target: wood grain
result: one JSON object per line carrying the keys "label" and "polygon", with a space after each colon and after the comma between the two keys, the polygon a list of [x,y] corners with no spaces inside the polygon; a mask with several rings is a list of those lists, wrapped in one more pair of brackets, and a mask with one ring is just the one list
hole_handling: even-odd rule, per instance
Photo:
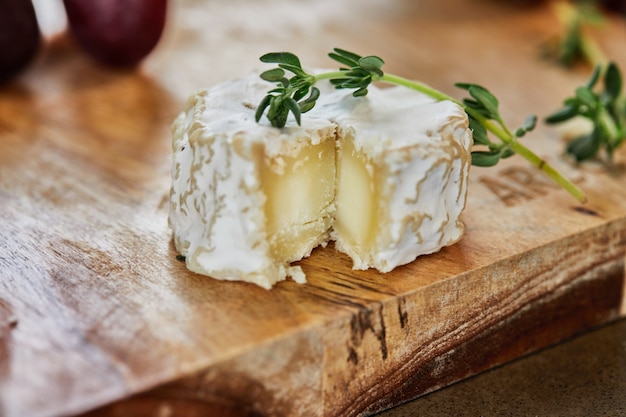
{"label": "wood grain", "polygon": [[[285,0],[266,0],[253,3],[184,0],[173,5],[164,40],[138,71],[114,72],[94,65],[66,37],[51,38],[37,61],[17,80],[0,91],[0,416],[78,416],[164,415],[279,416],[354,416],[374,413],[562,340],[625,315],[626,200],[625,155],[620,154],[611,170],[597,162],[574,167],[562,158],[562,132],[542,125],[525,142],[583,187],[590,201],[582,206],[516,157],[493,169],[472,168],[464,238],[457,244],[384,275],[371,271],[352,271],[349,259],[332,248],[318,249],[302,265],[309,282],[305,286],[285,281],[269,292],[249,284],[220,282],[188,272],[176,258],[167,221],[171,150],[169,128],[187,96],[197,89],[258,69],[257,57],[270,50],[293,50],[312,66],[330,65],[323,55],[335,46],[384,56],[389,71],[421,80],[457,96],[452,83],[467,80],[488,85],[501,99],[502,114],[515,125],[529,113],[548,114],[589,75],[588,67],[566,70],[539,58],[539,45],[559,30],[548,6],[519,7],[486,1],[366,1],[293,3]],[[615,18],[598,38],[609,55],[626,67],[626,23]]]}

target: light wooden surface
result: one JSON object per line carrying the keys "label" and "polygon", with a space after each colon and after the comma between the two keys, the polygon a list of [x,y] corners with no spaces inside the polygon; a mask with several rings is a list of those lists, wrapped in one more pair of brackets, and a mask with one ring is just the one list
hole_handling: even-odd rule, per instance
{"label": "light wooden surface", "polygon": [[[525,142],[581,185],[590,199],[584,207],[515,157],[492,169],[472,168],[464,238],[457,244],[384,275],[371,271],[352,271],[349,259],[330,248],[317,250],[302,265],[310,283],[283,282],[269,292],[249,284],[220,282],[188,272],[176,257],[167,223],[170,158],[169,125],[192,91],[259,69],[258,56],[268,51],[291,50],[301,56],[304,64],[316,67],[332,65],[324,54],[335,46],[384,57],[387,71],[421,80],[459,97],[452,83],[466,80],[484,84],[501,98],[503,115],[515,125],[529,113],[547,114],[589,76],[587,67],[569,71],[539,59],[539,45],[560,30],[548,7],[521,8],[490,1],[305,1],[268,0],[227,2],[190,0],[174,2],[164,39],[139,72],[112,72],[94,65],[66,38],[53,39],[30,69],[0,94],[0,416],[91,415],[349,416],[379,411],[624,315],[624,263],[626,248],[626,182],[623,154],[610,171],[596,162],[576,168],[560,157],[563,145],[560,132],[541,125]],[[607,54],[626,67],[626,23],[616,20],[600,33]]]}

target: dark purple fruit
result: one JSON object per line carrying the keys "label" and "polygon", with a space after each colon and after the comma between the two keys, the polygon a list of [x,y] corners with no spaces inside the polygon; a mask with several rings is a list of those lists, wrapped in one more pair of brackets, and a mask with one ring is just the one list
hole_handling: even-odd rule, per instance
{"label": "dark purple fruit", "polygon": [[131,67],[137,64],[152,51],[159,41],[165,25],[167,10],[167,0],[64,0],[65,7],[71,32],[81,47],[96,60],[108,66],[121,67]]}
{"label": "dark purple fruit", "polygon": [[626,15],[626,0],[603,0],[599,2],[607,9],[611,11],[620,13]]}
{"label": "dark purple fruit", "polygon": [[35,55],[41,42],[41,36],[34,8],[31,0],[0,0],[0,84],[4,84],[15,76],[28,65]]}

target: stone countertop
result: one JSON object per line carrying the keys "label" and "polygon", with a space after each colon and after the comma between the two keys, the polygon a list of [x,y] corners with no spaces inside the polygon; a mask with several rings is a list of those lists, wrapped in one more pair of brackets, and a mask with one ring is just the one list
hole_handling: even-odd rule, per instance
{"label": "stone countertop", "polygon": [[619,416],[626,415],[626,320],[620,320],[552,347],[458,383],[382,413],[378,417],[397,417],[418,416],[423,417],[449,415],[460,416]]}

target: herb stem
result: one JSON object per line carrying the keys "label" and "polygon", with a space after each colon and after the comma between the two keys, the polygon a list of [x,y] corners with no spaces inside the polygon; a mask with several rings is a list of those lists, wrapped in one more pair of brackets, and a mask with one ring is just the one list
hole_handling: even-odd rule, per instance
{"label": "herb stem", "polygon": [[425,84],[391,74],[385,73],[380,80],[385,81],[418,91],[438,100],[446,100],[451,101],[464,108],[467,113],[475,119],[496,136],[506,143],[510,143],[513,139],[513,135],[508,129],[504,129],[492,121],[487,119],[479,112],[467,107],[460,101],[448,95]]}
{"label": "herb stem", "polygon": [[582,203],[586,203],[587,199],[584,193],[579,188],[543,159],[534,153],[533,151],[526,147],[516,140],[511,142],[511,148],[517,153],[543,172],[556,183],[562,187],[580,202]]}
{"label": "herb stem", "polygon": [[586,202],[586,198],[583,192],[574,184],[543,159],[518,141],[510,131],[487,119],[478,112],[466,106],[460,101],[420,82],[413,81],[408,79],[390,74],[384,74],[381,80],[406,87],[423,93],[438,100],[449,100],[463,107],[466,112],[480,123],[489,131],[505,143],[509,145],[511,149],[524,158],[534,166],[542,171],[579,201],[582,203]]}
{"label": "herb stem", "polygon": [[314,75],[314,80],[317,81],[328,79],[332,79],[344,77],[345,73],[346,72],[340,71],[333,71],[331,72],[326,72]]}
{"label": "herb stem", "polygon": [[[293,113],[299,125],[301,114],[311,110],[320,94],[320,90],[314,86],[319,80],[328,80],[337,88],[354,89],[353,96],[358,97],[367,95],[367,87],[373,82],[381,81],[414,90],[439,101],[450,101],[461,107],[468,116],[475,144],[486,145],[490,152],[477,151],[472,153],[472,164],[483,166],[492,166],[500,159],[517,153],[547,175],[581,202],[587,201],[582,192],[571,182],[564,177],[544,160],[516,140],[535,127],[536,116],[532,116],[519,128],[513,134],[502,118],[498,110],[498,100],[484,87],[474,84],[456,84],[460,88],[467,89],[472,98],[460,101],[421,82],[382,72],[381,68],[384,62],[381,58],[374,56],[363,57],[351,52],[336,48],[328,55],[334,60],[347,67],[317,74],[310,74],[303,70],[300,61],[296,55],[288,52],[277,52],[265,54],[260,58],[262,62],[278,64],[278,67],[264,72],[260,75],[264,80],[278,83],[277,87],[269,92],[261,101],[255,113],[257,123],[266,109],[268,118],[274,127],[284,127],[289,113]],[[501,144],[495,144],[487,138],[487,131],[500,139]],[[616,85],[621,81],[612,73],[612,84]],[[294,74],[289,80],[285,76],[285,70]]]}
{"label": "herb stem", "polygon": [[565,26],[569,28],[577,28],[580,34],[579,39],[579,50],[585,60],[594,66],[600,65],[604,67],[608,61],[600,47],[595,40],[585,33],[583,26],[583,21],[582,12],[574,5],[565,1],[558,1],[553,4],[555,14],[560,22]]}
{"label": "herb stem", "polygon": [[411,80],[391,74],[385,73],[379,80],[384,81],[394,84],[406,87],[423,93],[429,96],[438,100],[449,100],[454,102],[462,106],[463,104],[459,101],[449,96],[444,93],[429,86],[423,83],[417,81]]}
{"label": "herb stem", "polygon": [[603,68],[608,61],[604,55],[602,50],[596,42],[587,35],[583,35],[581,38],[581,51],[589,62],[593,65],[602,65]]}
{"label": "herb stem", "polygon": [[612,143],[620,138],[620,132],[616,124],[611,116],[605,108],[600,108],[597,121],[606,134],[608,140]]}

